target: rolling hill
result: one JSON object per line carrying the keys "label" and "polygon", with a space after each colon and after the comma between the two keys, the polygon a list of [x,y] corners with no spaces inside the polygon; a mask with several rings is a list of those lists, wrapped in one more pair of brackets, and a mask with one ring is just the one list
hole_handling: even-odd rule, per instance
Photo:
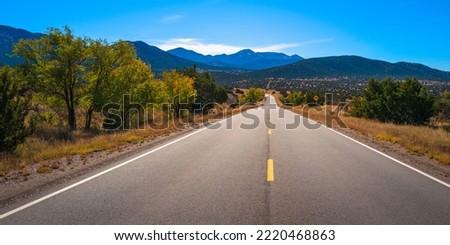
{"label": "rolling hill", "polygon": [[176,56],[182,58],[218,67],[228,67],[246,70],[258,70],[281,66],[293,63],[303,59],[303,58],[297,55],[288,56],[288,55],[282,53],[268,52],[255,52],[249,49],[245,49],[230,55],[225,54],[217,55],[205,55],[197,53],[193,51],[182,48],[177,48],[167,51],[167,52]]}
{"label": "rolling hill", "polygon": [[334,56],[328,57],[306,59],[289,65],[251,72],[242,75],[241,78],[261,79],[268,78],[282,78],[286,79],[309,78],[330,78],[345,77],[357,79],[366,79],[373,77],[381,79],[389,76],[401,79],[409,76],[424,80],[450,81],[450,72],[447,72],[431,68],[421,64],[403,62],[391,63],[385,61],[369,59],[357,56]]}
{"label": "rolling hill", "polygon": [[13,45],[22,39],[35,39],[40,37],[44,34],[36,33],[32,33],[25,30],[3,25],[0,25],[0,65],[8,65],[12,66],[16,65],[21,62],[21,58],[15,58],[11,57]]}

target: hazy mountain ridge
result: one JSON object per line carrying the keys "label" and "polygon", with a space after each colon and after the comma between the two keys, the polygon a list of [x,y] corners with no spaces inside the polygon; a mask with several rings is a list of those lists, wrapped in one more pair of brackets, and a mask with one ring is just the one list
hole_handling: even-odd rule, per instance
{"label": "hazy mountain ridge", "polygon": [[178,57],[195,61],[215,66],[224,67],[229,67],[248,70],[258,70],[290,64],[303,59],[303,58],[297,55],[288,56],[287,54],[272,52],[255,52],[249,49],[245,49],[233,54],[227,55],[228,54],[214,55],[206,55],[200,54],[194,51],[181,48],[178,48],[166,51]]}

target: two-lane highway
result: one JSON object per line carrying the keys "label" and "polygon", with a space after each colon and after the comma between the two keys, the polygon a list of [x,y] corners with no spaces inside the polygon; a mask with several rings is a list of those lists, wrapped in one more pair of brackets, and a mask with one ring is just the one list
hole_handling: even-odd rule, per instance
{"label": "two-lane highway", "polygon": [[450,224],[450,187],[439,183],[325,127],[310,130],[301,124],[294,129],[286,129],[286,124],[293,122],[296,115],[276,106],[273,97],[267,97],[266,103],[262,108],[254,109],[220,122],[220,126],[215,129],[202,128],[157,148],[136,155],[124,162],[113,165],[114,169],[103,169],[88,176],[74,180],[66,186],[60,186],[38,196],[0,209],[0,224]]}

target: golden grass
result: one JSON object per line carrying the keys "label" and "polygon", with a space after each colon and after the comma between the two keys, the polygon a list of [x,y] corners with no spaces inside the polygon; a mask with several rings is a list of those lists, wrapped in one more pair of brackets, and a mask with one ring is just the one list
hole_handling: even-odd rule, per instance
{"label": "golden grass", "polygon": [[[29,174],[24,167],[29,165],[38,163],[42,161],[55,159],[77,155],[81,155],[82,159],[87,154],[99,151],[107,150],[111,152],[124,145],[137,143],[160,136],[167,135],[184,127],[179,121],[175,120],[168,122],[162,123],[163,119],[160,126],[154,125],[141,129],[122,131],[112,133],[102,132],[96,135],[81,131],[75,131],[70,133],[71,140],[61,140],[48,137],[53,139],[47,140],[41,139],[35,136],[27,138],[25,142],[19,145],[13,154],[0,155],[0,177],[4,176],[14,170],[24,171],[23,175]],[[237,114],[245,110],[256,107],[257,106],[243,106],[239,108],[229,108],[226,106],[217,106],[215,112],[207,115],[195,115],[194,122],[199,124]],[[58,169],[59,166],[52,167],[45,164],[38,165],[37,173],[46,173],[54,169]],[[42,130],[45,131],[46,136],[59,134],[54,128],[44,126]]]}
{"label": "golden grass", "polygon": [[[450,132],[447,131],[441,128],[434,128],[426,126],[400,125],[389,123],[383,123],[378,121],[352,117],[347,115],[344,115],[340,117],[347,127],[368,136],[398,144],[404,147],[411,152],[420,155],[426,154],[429,158],[434,159],[445,165],[450,165]],[[308,117],[319,122],[324,123],[325,121],[325,113],[332,111],[335,107],[328,108],[319,112],[311,108],[299,106],[294,108],[283,106],[276,95],[277,103],[281,106]],[[332,126],[337,128],[340,126],[333,122]],[[328,114],[328,116],[337,116]]]}
{"label": "golden grass", "polygon": [[383,132],[379,133],[378,133],[374,135],[374,137],[382,140],[389,141],[393,143],[398,143],[400,140],[400,138],[393,136]]}
{"label": "golden grass", "polygon": [[397,125],[390,123],[383,123],[372,120],[350,117],[343,117],[343,120],[347,125],[350,128],[367,135],[373,136],[380,139],[390,141],[394,143],[397,143],[412,152],[419,154],[427,154],[432,159],[434,159],[446,165],[450,165],[450,133],[440,128],[433,128],[425,126]]}
{"label": "golden grass", "polygon": [[43,174],[44,173],[48,173],[52,171],[52,169],[48,166],[44,164],[42,165],[40,165],[37,169],[37,173]]}
{"label": "golden grass", "polygon": [[[13,154],[0,156],[0,176],[3,176],[13,170],[22,169],[26,166],[42,161],[59,158],[67,156],[80,155],[82,156],[94,152],[106,150],[112,150],[127,144],[141,142],[148,138],[153,138],[157,136],[166,135],[177,130],[175,122],[165,129],[156,129],[148,128],[141,130],[132,130],[113,133],[107,133],[89,137],[85,136],[78,136],[76,140],[64,141],[58,140],[48,141],[42,140],[35,137],[28,137],[25,142],[19,145]],[[44,164],[37,168],[37,173],[48,173],[53,167]],[[79,131],[72,134],[82,134]]]}

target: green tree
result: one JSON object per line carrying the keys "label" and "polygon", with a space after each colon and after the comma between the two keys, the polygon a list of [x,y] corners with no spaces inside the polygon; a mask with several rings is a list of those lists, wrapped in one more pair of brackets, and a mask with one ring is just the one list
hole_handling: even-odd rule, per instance
{"label": "green tree", "polygon": [[226,88],[222,86],[216,86],[215,93],[216,95],[215,102],[220,104],[226,102],[228,99],[228,94]]}
{"label": "green tree", "polygon": [[138,102],[144,105],[147,104],[154,104],[159,105],[163,103],[167,103],[169,100],[169,96],[167,92],[167,87],[162,81],[155,79],[150,79],[143,83],[137,85],[132,91],[132,96],[133,100]]}
{"label": "green tree", "polygon": [[438,98],[437,98],[434,104],[434,112],[436,116],[437,120],[442,121],[449,121],[450,119],[450,92],[445,92]]}
{"label": "green tree", "polygon": [[433,114],[433,106],[435,99],[433,95],[417,80],[412,78],[407,78],[404,82],[400,83],[398,90],[398,102],[393,105],[399,105],[398,114],[397,112],[398,118],[396,121],[397,123],[418,124],[422,124],[428,122]]}
{"label": "green tree", "polygon": [[424,86],[419,83],[416,79],[408,78],[403,82],[395,81],[390,78],[379,81],[372,78],[364,90],[364,97],[357,99],[353,102],[352,115],[359,117],[363,117],[371,119],[376,119],[384,122],[388,122],[408,124],[422,124],[427,122],[433,113],[433,108],[434,98],[432,94],[428,92]]}
{"label": "green tree", "polygon": [[76,112],[77,104],[80,98],[80,88],[83,84],[82,76],[84,69],[84,64],[89,57],[88,55],[87,40],[80,38],[74,36],[69,28],[65,27],[63,31],[56,28],[50,28],[47,34],[36,40],[21,40],[14,48],[14,53],[18,56],[25,58],[25,64],[32,73],[35,74],[36,84],[38,91],[50,97],[55,97],[63,100],[67,110],[67,123],[72,130],[77,128]]}
{"label": "green tree", "polygon": [[245,97],[245,102],[250,103],[256,103],[261,100],[264,99],[264,91],[258,88],[255,88],[253,87],[249,89],[248,92]]}
{"label": "green tree", "polygon": [[[131,108],[137,108],[130,105],[133,104],[139,107],[139,116],[138,121],[142,122],[143,115],[144,111],[140,109],[145,109],[145,103],[152,103],[150,96],[155,96],[153,95],[140,93],[139,98],[136,94],[136,88],[141,88],[154,79],[154,75],[151,71],[149,66],[139,60],[135,59],[129,64],[121,66],[113,70],[111,79],[109,83],[107,92],[109,96],[108,99],[109,103],[115,103],[123,105],[121,106],[120,111],[125,128],[129,125],[128,123],[132,117],[132,113],[137,112]],[[127,99],[128,99],[131,104],[126,103]],[[161,93],[165,93],[165,90],[162,90]],[[134,99],[140,99],[135,102]]]}
{"label": "green tree", "polygon": [[[91,58],[88,61],[86,66],[87,68],[84,78],[87,84],[83,87],[84,91],[83,101],[86,107],[86,112],[85,129],[91,129],[92,113],[95,111],[100,111],[105,104],[113,101],[112,95],[120,94],[121,91],[113,92],[110,88],[116,88],[121,86],[112,86],[111,82],[114,82],[113,71],[123,66],[131,66],[137,58],[133,47],[131,47],[128,43],[121,41],[111,45],[104,41],[93,41],[89,46],[89,50]],[[128,86],[131,83],[127,83]]]}
{"label": "green tree", "polygon": [[395,103],[398,101],[397,94],[398,87],[398,83],[389,78],[382,81],[379,81],[375,79],[371,79],[366,87],[363,92],[365,98],[359,101],[362,103],[358,105],[364,108],[359,110],[363,117],[371,119],[377,119],[383,121],[387,121],[396,117],[395,114],[397,110]]}
{"label": "green tree", "polygon": [[225,102],[228,98],[228,96],[225,87],[217,85],[213,77],[207,72],[198,72],[195,65],[193,67],[182,70],[181,73],[194,79],[194,83],[193,86],[196,91],[195,106],[197,106],[193,109],[198,110],[203,109],[203,111],[208,110],[213,107],[213,103],[221,103]]}
{"label": "green tree", "polygon": [[185,110],[192,111],[192,106],[195,100],[196,95],[196,91],[194,88],[194,79],[181,73],[177,71],[171,71],[169,72],[163,72],[163,79],[165,85],[166,85],[169,98],[172,100],[172,107],[177,116],[181,115],[180,114],[181,110]]}
{"label": "green tree", "polygon": [[283,97],[287,97],[288,96],[288,92],[287,89],[283,88],[284,89],[280,89],[280,93]]}
{"label": "green tree", "polygon": [[292,92],[288,94],[286,98],[285,96],[284,102],[287,103],[292,104],[290,105],[296,106],[300,105],[305,102],[305,98],[302,94],[301,92]]}
{"label": "green tree", "polygon": [[12,68],[6,67],[0,67],[0,151],[2,152],[15,150],[18,144],[22,143],[28,135],[32,134],[32,122],[31,126],[27,126],[26,119],[30,109],[31,101],[31,95],[27,88],[27,84],[19,79]]}
{"label": "green tree", "polygon": [[114,102],[119,103],[122,101],[124,94],[131,94],[133,90],[137,85],[145,83],[150,80],[154,79],[154,75],[151,70],[149,66],[141,61],[137,59],[126,65],[121,66],[113,70],[111,79],[108,85],[109,89],[108,93],[109,95],[108,102]]}

